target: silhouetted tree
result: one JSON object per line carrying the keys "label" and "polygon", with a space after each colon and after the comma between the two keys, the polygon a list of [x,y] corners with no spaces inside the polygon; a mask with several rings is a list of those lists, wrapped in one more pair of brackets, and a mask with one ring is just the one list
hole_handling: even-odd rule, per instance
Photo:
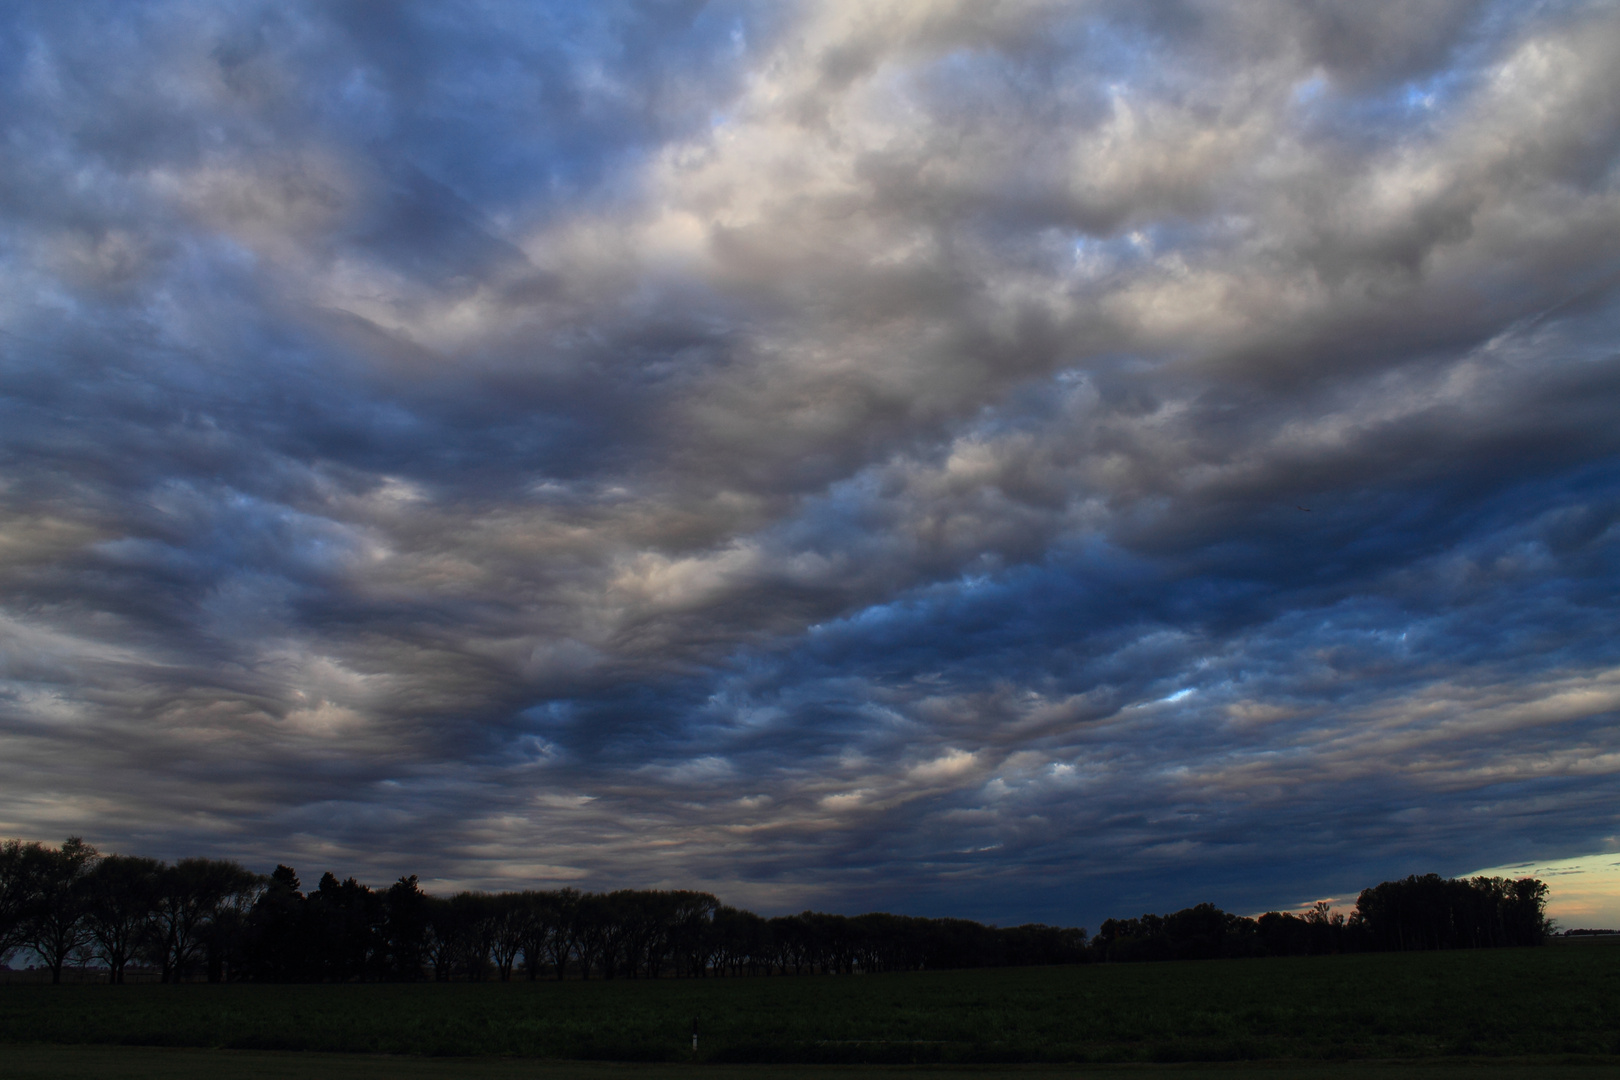
{"label": "silhouetted tree", "polygon": [[4,962],[13,951],[25,944],[29,924],[36,912],[40,901],[40,887],[49,853],[41,843],[7,839],[0,847],[0,962]]}
{"label": "silhouetted tree", "polygon": [[450,900],[437,897],[428,897],[425,907],[427,919],[426,957],[432,968],[435,982],[450,982],[459,955],[463,949],[462,940],[464,933],[461,917],[461,909],[453,906]]}
{"label": "silhouetted tree", "polygon": [[600,966],[604,973],[611,965],[609,954],[614,944],[614,936],[607,897],[597,894],[581,894],[574,908],[574,950],[579,963],[582,979],[589,979],[593,968]]}
{"label": "silhouetted tree", "polygon": [[152,951],[159,961],[162,982],[181,981],[206,945],[206,933],[217,914],[227,903],[246,894],[249,899],[260,887],[261,879],[234,862],[201,858],[187,858],[161,870],[157,879],[157,902],[153,919]]}
{"label": "silhouetted tree", "polygon": [[383,930],[384,904],[379,896],[352,877],[340,881],[328,871],[322,877],[317,888],[305,897],[306,924],[316,946],[315,955],[318,977],[327,981],[341,982],[380,976],[386,967],[386,944]]}
{"label": "silhouetted tree", "polygon": [[58,850],[42,846],[37,860],[36,899],[24,930],[24,944],[40,956],[52,973],[52,983],[59,983],[65,962],[90,941],[85,917],[87,904],[85,880],[98,858],[96,850],[77,837],[69,837]]}
{"label": "silhouetted tree", "polygon": [[499,902],[490,894],[479,892],[463,892],[450,897],[451,916],[457,924],[455,964],[469,981],[483,981],[487,978],[491,964],[500,912]]}
{"label": "silhouetted tree", "polygon": [[271,982],[306,980],[314,977],[314,964],[311,958],[300,880],[292,867],[279,864],[269,877],[248,916],[244,936],[244,973],[250,980]]}
{"label": "silhouetted tree", "polygon": [[665,901],[663,913],[664,925],[660,944],[662,952],[648,973],[655,977],[666,960],[674,965],[678,974],[683,967],[688,975],[695,975],[694,965],[703,962],[693,957],[704,950],[703,940],[715,911],[720,907],[718,899],[708,893],[685,890],[679,890],[661,894]]}
{"label": "silhouetted tree", "polygon": [[536,981],[547,960],[550,936],[553,931],[552,910],[546,893],[530,890],[517,895],[514,901],[517,909],[515,917],[525,976],[530,981]]}
{"label": "silhouetted tree", "polygon": [[387,952],[384,968],[389,978],[405,981],[421,980],[424,967],[428,960],[429,914],[430,899],[420,888],[416,874],[399,879],[388,891],[384,899],[386,913],[384,938]]}
{"label": "silhouetted tree", "polygon": [[766,950],[769,927],[766,920],[754,913],[721,904],[713,914],[710,926],[712,944],[709,953],[709,962],[715,975],[741,975],[746,968],[756,967],[759,955]]}
{"label": "silhouetted tree", "polygon": [[567,888],[543,895],[542,917],[550,924],[544,945],[548,959],[552,962],[557,980],[564,979],[570,960],[579,955],[579,934],[581,923],[579,911],[581,895],[576,889]]}
{"label": "silhouetted tree", "polygon": [[115,854],[101,858],[84,877],[86,929],[98,956],[107,966],[109,983],[123,984],[126,965],[149,935],[158,903],[158,890],[162,864],[156,859]]}
{"label": "silhouetted tree", "polygon": [[1098,959],[1113,962],[1252,956],[1262,951],[1262,936],[1255,920],[1227,913],[1212,904],[1205,903],[1167,915],[1145,914],[1135,919],[1111,919],[1104,922],[1091,946]]}
{"label": "silhouetted tree", "polygon": [[1310,952],[1312,940],[1312,926],[1304,919],[1291,913],[1271,911],[1261,915],[1256,921],[1256,931],[1261,949],[1266,955],[1279,956],[1305,955]]}
{"label": "silhouetted tree", "polygon": [[492,956],[500,982],[508,982],[526,937],[527,905],[520,894],[506,893],[488,897],[489,938]]}
{"label": "silhouetted tree", "polygon": [[1542,945],[1553,932],[1553,922],[1546,915],[1545,910],[1549,886],[1533,877],[1514,880],[1475,878],[1474,882],[1489,881],[1497,884],[1499,924],[1504,944]]}

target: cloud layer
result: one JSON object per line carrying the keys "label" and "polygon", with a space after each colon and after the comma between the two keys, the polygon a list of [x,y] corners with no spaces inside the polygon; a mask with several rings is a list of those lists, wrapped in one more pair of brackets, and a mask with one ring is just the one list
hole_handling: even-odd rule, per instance
{"label": "cloud layer", "polygon": [[1620,607],[1620,17],[1605,3],[865,3],[479,6],[276,4],[20,5],[0,25],[0,462],[0,831],[162,855],[206,851],[467,884],[699,885],[768,911],[817,905],[1073,922],[1211,898],[1242,910],[1334,895],[1399,874],[1576,855],[1620,846]]}

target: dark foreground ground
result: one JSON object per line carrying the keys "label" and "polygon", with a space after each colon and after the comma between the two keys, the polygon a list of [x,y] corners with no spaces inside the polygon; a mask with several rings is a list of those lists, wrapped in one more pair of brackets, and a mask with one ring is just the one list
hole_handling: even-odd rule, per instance
{"label": "dark foreground ground", "polygon": [[216,1080],[222,1076],[244,1080],[308,1080],[312,1077],[342,1076],[345,1080],[625,1080],[647,1076],[660,1080],[808,1080],[824,1078],[855,1080],[1053,1080],[1062,1076],[1098,1080],[1360,1080],[1506,1080],[1525,1076],[1545,1080],[1599,1080],[1616,1074],[1620,1059],[1441,1059],[1425,1061],[1281,1062],[1079,1065],[928,1066],[775,1064],[771,1065],[558,1062],[508,1058],[420,1058],[257,1051],[53,1045],[6,1047],[4,1075],[10,1080],[65,1080],[96,1076],[97,1080]]}
{"label": "dark foreground ground", "polygon": [[[1620,1075],[1620,942],[1590,940],[1535,949],[921,973],[879,976],[490,984],[293,986],[0,986],[0,1073],[7,1077],[304,1076],[342,1070],[344,1076],[601,1078],[650,1073],[675,1078],[893,1074],[914,1070],[826,1066],[952,1065],[929,1074],[956,1077],[1073,1074],[1081,1062],[1086,1076],[1265,1075],[1270,1077]],[[691,1064],[690,1035],[694,1017],[700,1027],[700,1055]],[[329,1065],[317,1054],[350,1054]]]}

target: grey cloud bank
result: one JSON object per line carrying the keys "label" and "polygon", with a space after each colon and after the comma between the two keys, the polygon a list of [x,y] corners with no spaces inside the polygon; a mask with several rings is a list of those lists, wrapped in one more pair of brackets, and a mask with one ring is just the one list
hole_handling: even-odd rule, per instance
{"label": "grey cloud bank", "polygon": [[82,4],[13,6],[0,28],[0,832],[158,855],[205,853],[447,883],[705,887],[765,911],[815,906],[1075,923],[1211,899],[1241,911],[1338,895],[1395,875],[1568,857],[1619,848],[1620,550],[1620,11],[1606,3],[864,4],[774,5]]}

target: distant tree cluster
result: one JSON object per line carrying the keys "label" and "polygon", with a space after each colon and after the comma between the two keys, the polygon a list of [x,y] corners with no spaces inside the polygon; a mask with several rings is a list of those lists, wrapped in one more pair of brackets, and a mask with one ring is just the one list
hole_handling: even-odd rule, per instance
{"label": "distant tree cluster", "polygon": [[21,948],[39,955],[59,983],[65,965],[96,963],[118,984],[131,963],[156,968],[165,983],[205,975],[211,981],[309,982],[601,978],[636,978],[869,973],[926,969],[1158,960],[1538,944],[1551,929],[1544,915],[1546,887],[1533,879],[1411,877],[1363,891],[1349,919],[1322,903],[1303,915],[1274,912],[1248,919],[1205,904],[1168,915],[1106,921],[1094,940],[1082,929],[1033,924],[1002,929],[962,919],[928,919],[877,913],[852,917],[813,912],[770,918],[725,905],[704,892],[644,890],[585,893],[572,889],[431,896],[410,875],[381,891],[327,873],[306,893],[294,869],[282,865],[266,878],[229,861],[194,858],[174,862],[100,853],[76,837],[57,848],[14,840],[0,844],[0,959]]}
{"label": "distant tree cluster", "polygon": [[1170,915],[1105,921],[1091,947],[1096,960],[1117,961],[1299,955],[1370,951],[1397,951],[1539,945],[1552,932],[1545,914],[1547,886],[1531,877],[1514,881],[1500,878],[1449,879],[1433,874],[1387,882],[1362,891],[1351,916],[1335,913],[1322,901],[1302,915],[1272,911],[1256,918],[1240,917],[1205,903]]}

